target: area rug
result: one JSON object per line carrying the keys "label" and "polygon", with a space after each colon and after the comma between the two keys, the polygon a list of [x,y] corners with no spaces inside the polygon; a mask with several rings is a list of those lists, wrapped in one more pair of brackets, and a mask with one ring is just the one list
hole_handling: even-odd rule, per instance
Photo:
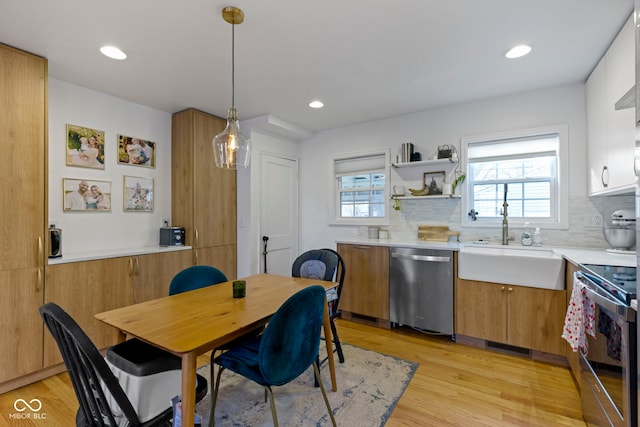
{"label": "area rug", "polygon": [[[346,344],[342,344],[346,362],[340,364],[335,353],[338,392],[332,392],[328,363],[322,365],[321,374],[338,426],[383,426],[391,414],[418,367],[417,363],[412,362]],[[216,425],[223,426],[272,426],[273,423],[269,401],[265,402],[264,388],[229,371],[224,371],[222,377],[215,417]],[[320,389],[315,387],[312,367],[297,379],[286,385],[274,388],[274,392],[279,423],[283,426],[323,426],[331,424]],[[203,417],[203,426],[208,425],[210,405],[210,392],[196,407],[197,413]],[[209,379],[210,366],[199,368],[198,373]]]}

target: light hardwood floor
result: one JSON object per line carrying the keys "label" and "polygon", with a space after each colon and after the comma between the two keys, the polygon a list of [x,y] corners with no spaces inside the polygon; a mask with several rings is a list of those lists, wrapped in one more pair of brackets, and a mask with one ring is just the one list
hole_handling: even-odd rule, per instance
{"label": "light hardwood floor", "polygon": [[[538,426],[542,427],[571,426],[584,427],[579,396],[568,368],[452,343],[448,338],[429,336],[405,329],[389,330],[338,319],[337,324],[341,341],[419,363],[419,368],[388,421],[386,426]],[[76,399],[67,374],[61,374],[0,396],[0,425],[23,427],[34,426],[63,427],[75,425]],[[47,418],[38,420],[9,420],[9,414],[15,413],[13,406],[16,399],[30,400],[35,398],[41,400],[43,405],[41,412]],[[203,356],[198,362],[207,363],[207,359]]]}

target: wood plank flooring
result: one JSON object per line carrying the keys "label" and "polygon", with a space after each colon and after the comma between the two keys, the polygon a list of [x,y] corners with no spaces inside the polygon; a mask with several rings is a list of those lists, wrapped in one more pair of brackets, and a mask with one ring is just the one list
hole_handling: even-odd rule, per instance
{"label": "wood plank flooring", "polygon": [[[449,338],[431,337],[406,329],[388,330],[344,320],[337,320],[340,341],[420,363],[413,379],[387,422],[386,426],[465,426],[538,426],[542,427],[571,426],[585,427],[580,406],[580,400],[569,369],[523,358],[479,349],[451,342]],[[76,399],[67,374],[61,374],[8,393],[0,395],[0,426],[23,427],[35,426],[62,427],[75,425]],[[9,415],[17,412],[13,406],[17,399],[28,401],[35,398],[41,400],[44,419],[11,419]],[[199,363],[207,363],[208,359],[201,356]]]}

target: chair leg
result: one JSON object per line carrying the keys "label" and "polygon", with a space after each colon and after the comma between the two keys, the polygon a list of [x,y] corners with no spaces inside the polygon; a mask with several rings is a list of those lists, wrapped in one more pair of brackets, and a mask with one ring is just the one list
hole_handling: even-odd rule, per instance
{"label": "chair leg", "polygon": [[338,335],[336,327],[333,319],[330,319],[330,324],[333,336],[333,340],[338,354],[339,360],[340,363],[344,363],[345,360],[344,357],[340,341]]}
{"label": "chair leg", "polygon": [[265,388],[265,392],[266,394],[268,390],[268,392],[270,399],[272,415],[273,419],[274,427],[278,427],[279,425],[277,415],[276,407],[275,403],[274,396],[272,389],[270,386],[266,386]]}
{"label": "chair leg", "polygon": [[322,380],[320,376],[320,372],[318,366],[318,364],[314,362],[313,365],[315,374],[320,386],[324,401],[325,401],[332,424],[335,427],[337,426],[327,395]]}
{"label": "chair leg", "polygon": [[[318,376],[314,370],[314,387],[319,387]],[[320,366],[320,361],[319,356],[316,356],[316,362],[315,362],[318,367]]]}
{"label": "chair leg", "polygon": [[[220,382],[222,372],[226,369],[221,366],[218,371],[215,383],[215,388],[213,385],[213,377],[211,378],[212,390],[210,414],[209,427],[214,427],[214,422],[215,410],[217,399]],[[213,366],[212,369],[213,372]]]}

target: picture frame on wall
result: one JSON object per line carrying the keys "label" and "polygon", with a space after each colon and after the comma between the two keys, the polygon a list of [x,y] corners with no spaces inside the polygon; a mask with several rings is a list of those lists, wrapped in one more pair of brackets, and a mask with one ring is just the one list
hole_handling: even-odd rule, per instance
{"label": "picture frame on wall", "polygon": [[139,138],[117,134],[118,145],[117,160],[118,164],[155,168],[156,160],[156,142],[146,140]]}
{"label": "picture frame on wall", "polygon": [[424,188],[429,188],[428,196],[438,195],[442,195],[443,191],[445,176],[445,171],[438,171],[436,172],[424,172]]}
{"label": "picture frame on wall", "polygon": [[111,182],[83,179],[63,178],[63,211],[68,212],[111,212]]}
{"label": "picture frame on wall", "polygon": [[137,177],[124,175],[123,180],[123,210],[126,212],[153,212],[154,204],[154,182],[152,178]]}
{"label": "picture frame on wall", "polygon": [[105,131],[70,124],[66,124],[66,165],[96,169],[105,169],[105,152],[104,148],[105,142]]}

